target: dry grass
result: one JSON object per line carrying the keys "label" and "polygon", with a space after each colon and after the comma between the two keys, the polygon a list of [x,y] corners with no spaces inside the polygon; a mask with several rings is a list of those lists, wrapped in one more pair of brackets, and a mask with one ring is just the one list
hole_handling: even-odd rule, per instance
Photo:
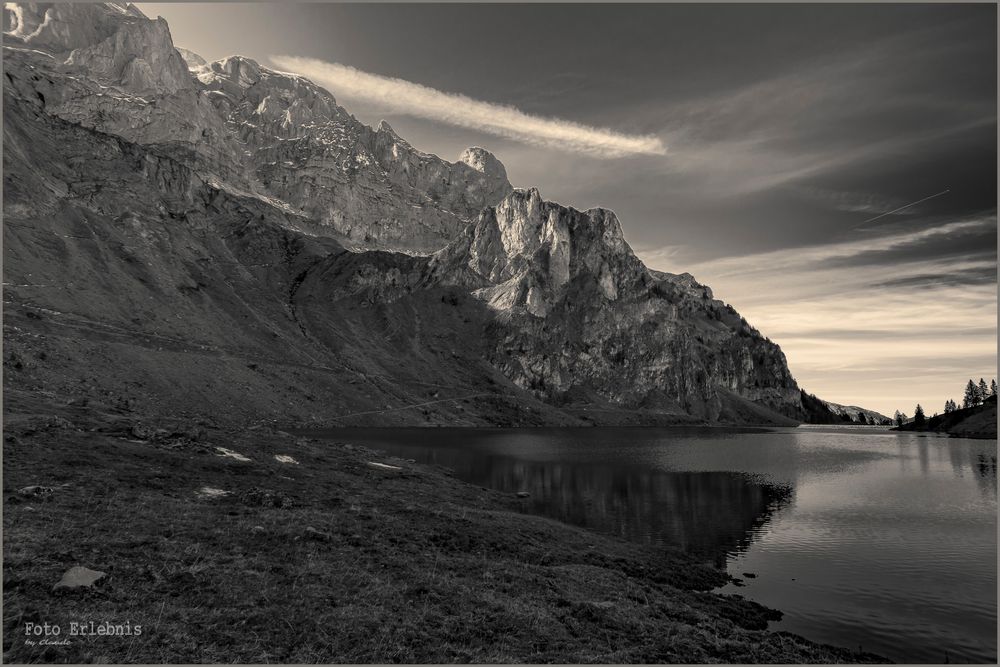
{"label": "dry grass", "polygon": [[[129,423],[80,410],[62,415],[70,421],[9,414],[4,454],[4,655],[6,662],[353,662],[844,662],[861,657],[786,635],[762,632],[773,613],[749,602],[703,592],[724,581],[724,575],[673,552],[657,551],[517,512],[517,500],[456,481],[443,470],[410,464],[347,443],[329,444],[261,430],[178,434],[180,424],[159,424],[165,431],[139,441]],[[25,622],[59,623],[67,633],[70,620],[141,624],[142,636],[73,638],[69,646],[29,646],[24,639]],[[53,593],[51,586],[74,564],[107,572],[109,576],[93,591]],[[16,490],[35,483],[56,488],[47,496],[21,497]],[[216,447],[224,447],[252,459],[250,463],[217,455]],[[216,499],[197,493],[205,485],[230,492]],[[280,464],[274,455],[292,455],[300,465]],[[401,470],[370,467],[369,461],[387,462]]]}

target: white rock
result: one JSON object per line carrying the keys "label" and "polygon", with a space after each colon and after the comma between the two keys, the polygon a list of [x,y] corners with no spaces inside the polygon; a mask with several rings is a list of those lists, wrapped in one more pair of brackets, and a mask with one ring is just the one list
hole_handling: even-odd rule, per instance
{"label": "white rock", "polygon": [[233,450],[221,447],[216,447],[217,455],[219,456],[231,458],[243,462],[251,462],[251,459]]}
{"label": "white rock", "polygon": [[95,584],[106,576],[106,573],[79,566],[75,566],[66,571],[58,583],[53,586],[53,590],[87,588],[92,588]]}

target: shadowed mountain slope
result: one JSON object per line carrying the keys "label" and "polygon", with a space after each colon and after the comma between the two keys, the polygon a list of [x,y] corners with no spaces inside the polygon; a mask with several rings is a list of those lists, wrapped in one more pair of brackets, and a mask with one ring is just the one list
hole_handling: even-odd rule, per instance
{"label": "shadowed mountain slope", "polygon": [[501,163],[484,149],[471,148],[454,164],[415,150],[384,123],[374,130],[356,121],[325,91],[302,77],[272,71],[239,56],[212,63],[173,48],[165,21],[148,19],[130,6],[33,4],[4,9],[5,387],[15,391],[48,391],[65,400],[100,400],[116,409],[209,414],[225,420],[280,419],[337,423],[450,424],[537,424],[723,422],[789,424],[808,415],[781,350],[691,276],[650,271],[633,253],[613,212],[599,208],[581,211],[543,200],[537,189],[512,190]]}

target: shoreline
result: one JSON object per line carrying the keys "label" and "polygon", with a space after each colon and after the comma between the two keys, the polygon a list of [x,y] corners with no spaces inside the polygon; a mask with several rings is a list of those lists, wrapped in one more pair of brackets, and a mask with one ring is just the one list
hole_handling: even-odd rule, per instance
{"label": "shoreline", "polygon": [[902,433],[929,433],[943,436],[984,440],[997,440],[997,398],[992,396],[979,405],[967,408],[961,408],[949,413],[929,417],[923,426],[919,427],[912,421],[905,424],[901,427],[893,427],[891,430]]}
{"label": "shoreline", "polygon": [[[741,598],[711,593],[730,577],[678,551],[646,547],[519,511],[516,497],[461,482],[439,466],[413,464],[346,441],[315,440],[272,429],[217,429],[179,420],[138,421],[132,416],[38,402],[33,410],[5,415],[5,661],[10,662],[275,662],[794,662],[877,662],[881,657],[813,643],[795,635],[765,631],[780,613]],[[80,619],[144,625],[142,637],[74,637],[69,644],[26,645],[22,626],[25,621],[67,624]],[[68,568],[80,565],[108,574],[93,590],[53,591],[52,586]],[[23,493],[31,485],[45,490]]]}
{"label": "shoreline", "polygon": [[634,429],[647,431],[654,430],[674,431],[689,430],[706,430],[745,433],[760,433],[779,428],[798,428],[768,425],[743,425],[700,423],[679,423],[648,426],[634,424],[620,425],[573,425],[569,426],[547,425],[513,426],[481,425],[473,426],[419,425],[400,426],[396,425],[374,426],[320,426],[297,424],[274,426],[274,430],[307,437],[315,434],[357,431],[403,430],[426,431],[430,432],[446,430],[477,431],[540,431],[549,430],[572,431],[576,430],[585,431],[605,429],[624,430]]}

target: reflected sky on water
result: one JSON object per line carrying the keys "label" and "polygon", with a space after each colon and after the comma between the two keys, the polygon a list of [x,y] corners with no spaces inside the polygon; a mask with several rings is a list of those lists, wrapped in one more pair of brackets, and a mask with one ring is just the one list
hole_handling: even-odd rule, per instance
{"label": "reflected sky on water", "polygon": [[771,627],[796,632],[816,641],[881,653],[899,662],[996,662],[996,556],[997,468],[996,441],[968,440],[866,428],[804,426],[794,429],[640,428],[548,429],[344,429],[328,432],[328,437],[381,449],[389,455],[446,466],[467,482],[512,493],[528,491],[522,509],[640,543],[679,547],[743,580],[722,588],[784,611],[785,618]]}

